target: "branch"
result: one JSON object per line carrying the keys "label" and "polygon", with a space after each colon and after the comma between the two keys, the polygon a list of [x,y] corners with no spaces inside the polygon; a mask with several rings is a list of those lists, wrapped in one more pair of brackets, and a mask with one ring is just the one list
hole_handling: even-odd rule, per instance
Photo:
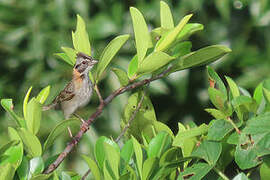
{"label": "branch", "polygon": [[[151,82],[164,77],[171,69],[172,68],[168,68],[168,69],[164,71],[158,75],[154,77],[147,79],[142,80],[120,88],[116,90],[103,101],[103,103],[100,103],[97,109],[89,118],[86,122],[87,126],[89,127],[94,121],[102,112],[105,106],[109,104],[114,98],[121,94],[125,92],[136,88],[150,83]],[[54,171],[62,162],[65,158],[73,149],[79,142],[83,135],[88,129],[83,126],[76,135],[68,144],[64,150],[58,157],[44,172],[46,174],[48,174]]]}

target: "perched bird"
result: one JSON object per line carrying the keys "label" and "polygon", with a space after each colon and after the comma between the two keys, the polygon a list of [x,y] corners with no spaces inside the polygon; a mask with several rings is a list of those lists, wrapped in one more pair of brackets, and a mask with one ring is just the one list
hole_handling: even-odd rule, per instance
{"label": "perched bird", "polygon": [[[92,57],[80,52],[81,53],[78,53],[76,58],[76,62],[73,69],[73,74],[72,79],[53,101],[50,105],[44,106],[43,107],[43,111],[45,111],[53,108],[57,109],[61,109],[63,112],[65,119],[67,119],[73,114],[78,117],[78,115],[74,114],[76,110],[80,107],[82,107],[88,104],[91,98],[93,89],[91,80],[89,78],[89,72],[98,61],[92,58]],[[72,137],[72,134],[70,129],[68,126],[68,130],[71,137]],[[82,121],[83,121],[81,117],[80,119]]]}

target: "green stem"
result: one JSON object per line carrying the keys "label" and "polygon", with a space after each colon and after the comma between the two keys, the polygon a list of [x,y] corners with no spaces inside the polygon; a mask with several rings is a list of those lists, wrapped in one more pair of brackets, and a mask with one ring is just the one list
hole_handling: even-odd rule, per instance
{"label": "green stem", "polygon": [[239,135],[241,132],[233,121],[229,116],[227,119],[229,123],[231,123],[234,128]]}
{"label": "green stem", "polygon": [[213,168],[220,177],[224,180],[229,180],[229,178],[221,171],[215,167]]}

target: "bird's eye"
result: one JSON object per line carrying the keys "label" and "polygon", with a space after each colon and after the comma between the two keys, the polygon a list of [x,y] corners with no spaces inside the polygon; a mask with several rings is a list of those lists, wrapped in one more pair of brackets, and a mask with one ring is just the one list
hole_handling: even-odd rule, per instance
{"label": "bird's eye", "polygon": [[82,64],[86,64],[86,61],[83,61]]}

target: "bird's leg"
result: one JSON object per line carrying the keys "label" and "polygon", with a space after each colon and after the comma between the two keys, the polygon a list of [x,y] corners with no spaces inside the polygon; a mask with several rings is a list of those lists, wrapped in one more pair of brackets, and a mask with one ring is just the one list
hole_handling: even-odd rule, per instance
{"label": "bird's leg", "polygon": [[85,130],[83,131],[87,131],[89,128],[88,124],[84,121],[85,120],[78,115],[79,114],[73,113],[73,115],[79,119],[82,123],[81,127]]}

